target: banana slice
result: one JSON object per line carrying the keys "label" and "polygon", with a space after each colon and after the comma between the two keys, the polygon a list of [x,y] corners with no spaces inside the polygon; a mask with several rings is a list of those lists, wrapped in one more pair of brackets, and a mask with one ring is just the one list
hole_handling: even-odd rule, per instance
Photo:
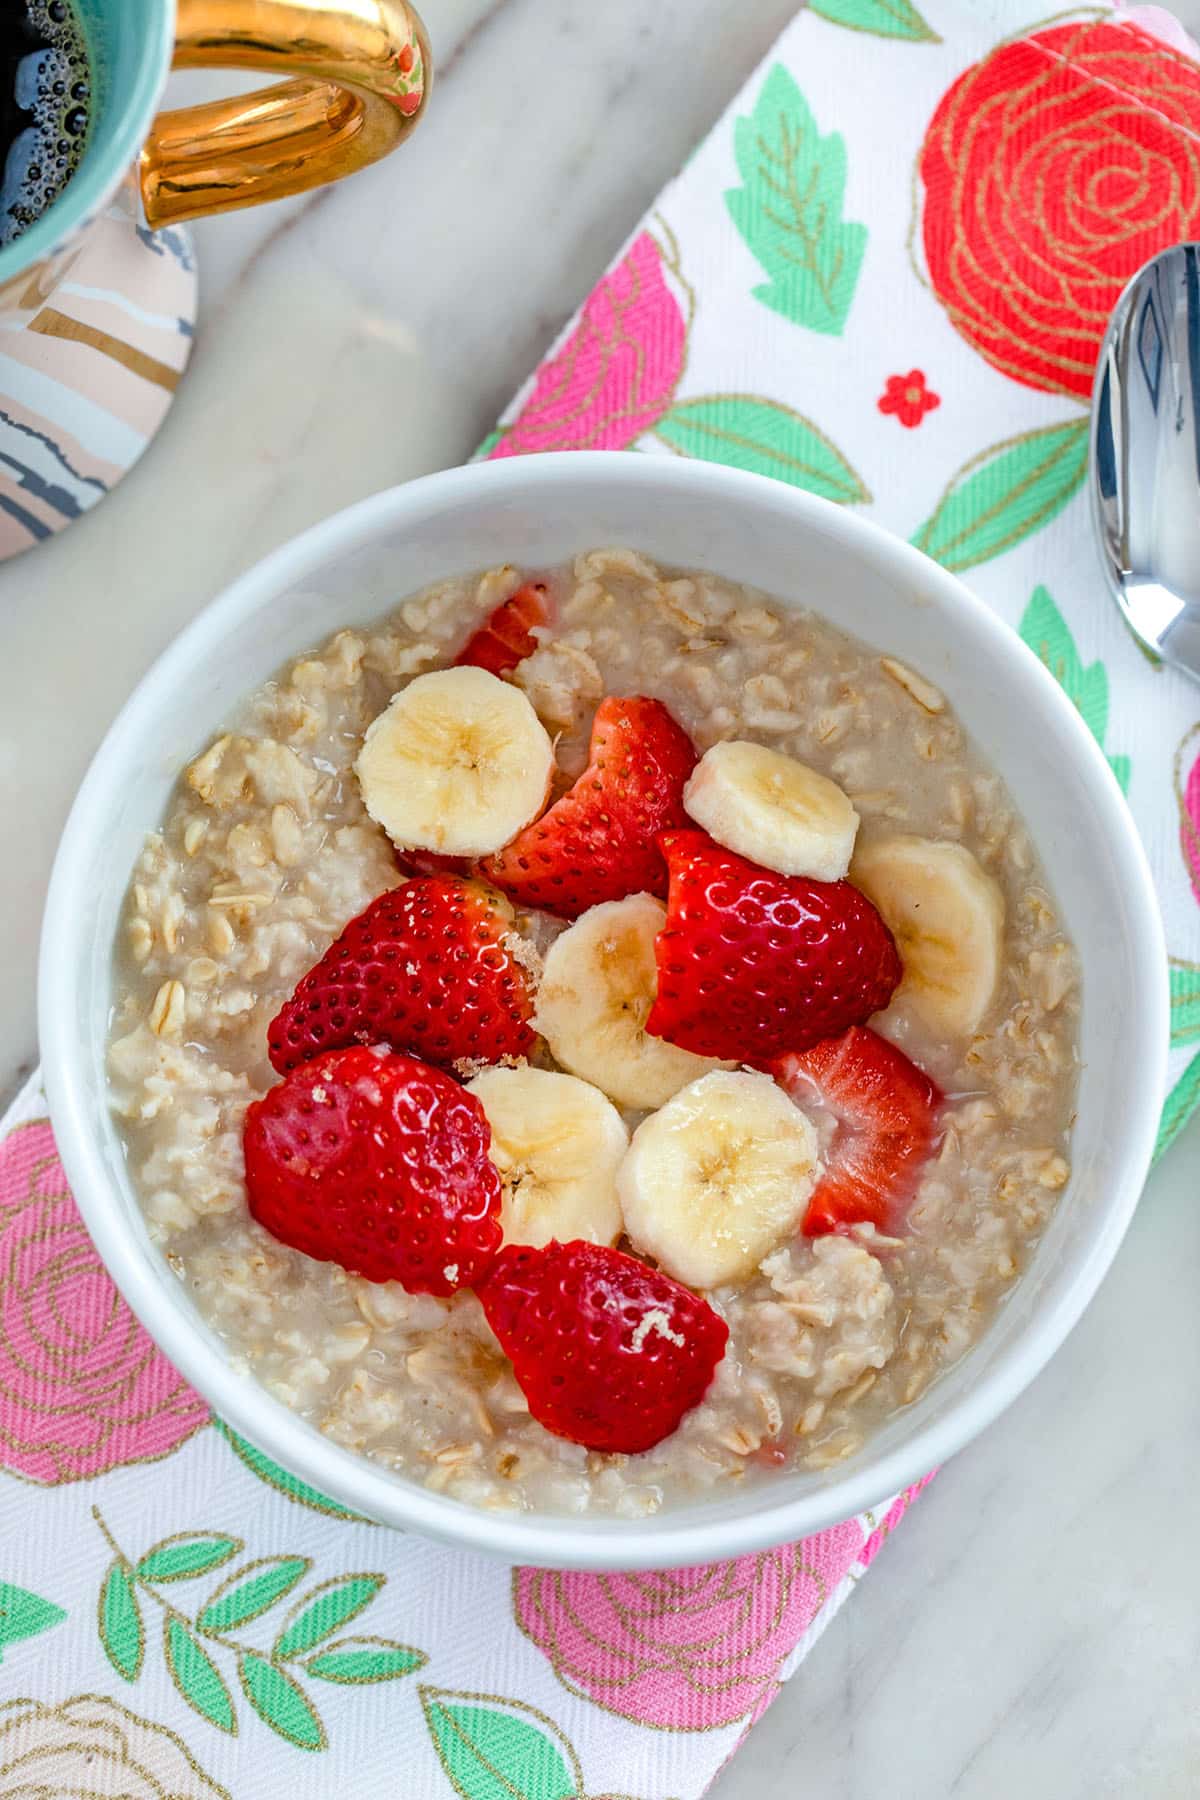
{"label": "banana slice", "polygon": [[468,857],[483,856],[503,847],[541,811],[548,794],[554,763],[552,742],[524,694],[481,667],[465,666],[434,671],[414,678],[369,727],[355,767],[366,809],[398,846]]}
{"label": "banana slice", "polygon": [[833,882],[846,876],[860,819],[848,797],[836,784],[809,767],[777,751],[750,742],[730,741],[714,744],[699,761],[684,790],[683,803],[687,813],[721,845],[763,866],[783,874]]}
{"label": "banana slice", "polygon": [[485,1071],[468,1084],[468,1091],[480,1101],[492,1129],[491,1159],[500,1173],[502,1192],[501,1223],[505,1242],[541,1247],[555,1239],[564,1243],[579,1239],[606,1245],[614,1245],[623,1225],[614,1179],[629,1142],[627,1128],[616,1109],[595,1087],[572,1076],[528,1067],[499,1067]]}
{"label": "banana slice", "polygon": [[634,1244],[680,1281],[699,1289],[748,1279],[763,1259],[797,1230],[818,1175],[817,1133],[809,1119],[766,1074],[716,1071],[691,1084],[638,1127],[618,1173],[617,1186],[627,1231]]}
{"label": "banana slice", "polygon": [[898,834],[859,848],[851,868],[851,880],[876,906],[894,936],[905,971],[899,995],[907,995],[927,1025],[948,1038],[968,1037],[978,1026],[994,995],[1000,971],[1005,914],[1004,899],[998,884],[961,844]]}
{"label": "banana slice", "polygon": [[656,993],[657,977],[654,943],[666,920],[665,906],[651,895],[642,893],[592,907],[555,940],[546,956],[536,1004],[536,1025],[560,1065],[595,1085],[619,1105],[642,1110],[661,1106],[683,1087],[709,1070],[734,1066],[688,1052],[646,1033],[645,1024]]}

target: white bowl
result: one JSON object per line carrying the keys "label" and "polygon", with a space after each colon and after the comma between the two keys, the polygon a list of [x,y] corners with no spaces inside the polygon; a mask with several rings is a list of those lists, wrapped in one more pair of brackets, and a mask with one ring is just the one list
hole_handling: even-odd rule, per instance
{"label": "white bowl", "polygon": [[[134,693],[90,766],[63,837],[48,897],[40,972],[40,1032],[53,1125],[79,1208],[119,1288],[165,1352],[226,1421],[286,1467],[348,1506],[380,1521],[539,1566],[637,1568],[706,1562],[801,1537],[874,1504],[945,1460],[991,1422],[1044,1366],[1095,1292],[1129,1223],[1149,1166],[1163,1087],[1168,1029],[1165,950],[1154,889],[1137,834],[1104,758],[1073,705],[1029,650],[949,573],[852,513],[769,480],[677,458],[605,453],[529,457],[450,470],[369,499],[304,534],[250,571],[178,638]],[[629,544],[666,563],[709,569],[818,609],[846,629],[930,675],[948,694],[983,754],[1002,772],[1036,842],[1083,965],[1082,1071],[1069,1186],[1029,1268],[971,1353],[834,1472],[780,1474],[734,1496],[670,1510],[643,1521],[487,1513],[433,1493],[333,1444],[236,1369],[148,1238],[106,1099],[105,1061],[115,932],[127,884],[145,833],[160,820],[178,773],[250,690],[340,626],[368,622],[431,581],[498,563],[550,565],[588,547]]]}

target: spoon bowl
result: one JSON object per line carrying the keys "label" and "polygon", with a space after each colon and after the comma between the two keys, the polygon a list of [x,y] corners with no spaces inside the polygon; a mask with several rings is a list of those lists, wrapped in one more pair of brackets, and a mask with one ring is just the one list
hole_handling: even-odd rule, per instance
{"label": "spoon bowl", "polygon": [[1112,592],[1133,632],[1148,651],[1200,680],[1200,244],[1180,244],[1156,256],[1132,278],[1113,313],[1098,362],[1093,399],[1090,470],[1093,512],[1104,569]]}

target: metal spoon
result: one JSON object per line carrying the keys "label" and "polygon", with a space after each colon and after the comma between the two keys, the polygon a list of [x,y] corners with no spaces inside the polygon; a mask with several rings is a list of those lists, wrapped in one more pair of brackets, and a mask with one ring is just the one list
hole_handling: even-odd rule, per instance
{"label": "metal spoon", "polygon": [[1091,470],[1093,514],[1107,579],[1130,627],[1146,648],[1200,680],[1200,244],[1182,244],[1160,254],[1135,274],[1113,313],[1098,363],[1092,409]]}

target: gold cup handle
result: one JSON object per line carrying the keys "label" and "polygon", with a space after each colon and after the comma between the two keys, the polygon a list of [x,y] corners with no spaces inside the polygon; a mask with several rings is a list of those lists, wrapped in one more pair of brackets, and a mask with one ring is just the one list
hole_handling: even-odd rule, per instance
{"label": "gold cup handle", "polygon": [[267,71],[292,78],[241,97],[167,112],[155,121],[141,156],[141,186],[147,220],[153,228],[285,197],[332,182],[383,157],[411,132],[422,113],[430,85],[430,52],[420,17],[404,0],[178,0],[175,68],[212,67]]}

